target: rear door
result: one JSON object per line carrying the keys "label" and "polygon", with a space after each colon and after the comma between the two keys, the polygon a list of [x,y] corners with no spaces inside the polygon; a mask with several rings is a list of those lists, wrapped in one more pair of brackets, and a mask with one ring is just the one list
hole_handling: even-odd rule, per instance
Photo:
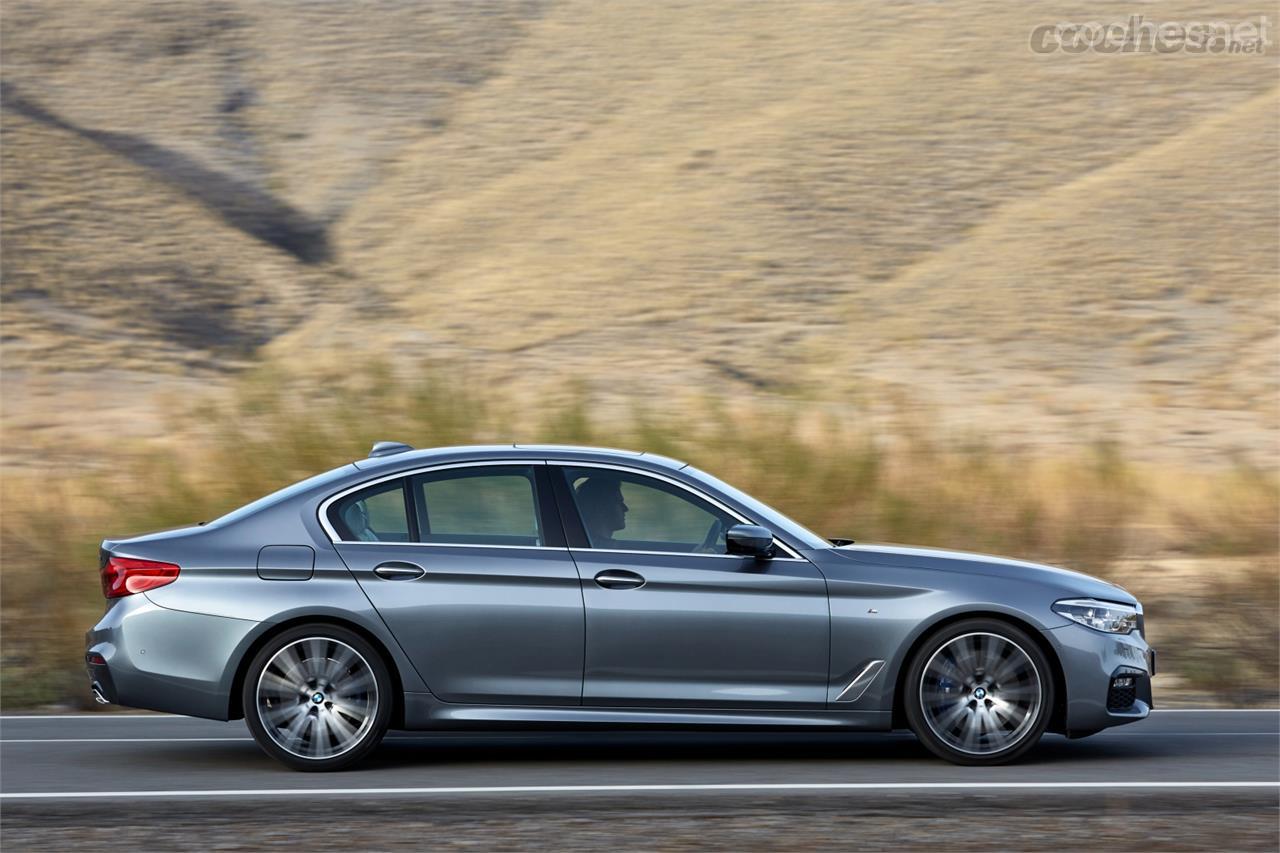
{"label": "rear door", "polygon": [[649,473],[582,464],[551,467],[572,552],[580,573],[586,610],[586,650],[583,704],[598,706],[732,708],[751,707],[825,707],[829,659],[829,614],[825,579],[810,562],[784,553],[767,562],[725,553],[724,529],[746,519],[675,481]]}
{"label": "rear door", "polygon": [[574,564],[565,546],[544,463],[517,462],[455,465],[385,480],[328,501],[321,511],[338,538],[337,549],[435,696],[450,703],[578,705],[581,697],[584,631],[582,594]]}

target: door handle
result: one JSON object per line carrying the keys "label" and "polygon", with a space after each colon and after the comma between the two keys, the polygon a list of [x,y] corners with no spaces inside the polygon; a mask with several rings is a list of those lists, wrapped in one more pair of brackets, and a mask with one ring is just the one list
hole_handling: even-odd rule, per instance
{"label": "door handle", "polygon": [[412,580],[423,576],[427,572],[421,567],[412,563],[395,561],[391,561],[376,566],[373,571],[378,576],[384,579],[401,581],[406,580]]}
{"label": "door handle", "polygon": [[607,589],[632,589],[642,587],[645,583],[645,578],[637,573],[623,570],[605,570],[595,575],[594,580],[600,586]]}

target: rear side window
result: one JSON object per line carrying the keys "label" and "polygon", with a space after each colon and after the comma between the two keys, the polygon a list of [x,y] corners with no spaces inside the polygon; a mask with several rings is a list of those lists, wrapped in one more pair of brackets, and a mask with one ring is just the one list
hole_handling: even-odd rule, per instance
{"label": "rear side window", "polygon": [[539,520],[536,482],[532,466],[513,465],[451,469],[420,475],[411,480],[418,517],[419,538],[423,543],[489,545],[540,546],[545,543]]}
{"label": "rear side window", "polygon": [[329,520],[343,541],[391,542],[407,542],[411,540],[406,503],[404,480],[396,480],[386,483],[382,483],[340,499],[329,510]]}

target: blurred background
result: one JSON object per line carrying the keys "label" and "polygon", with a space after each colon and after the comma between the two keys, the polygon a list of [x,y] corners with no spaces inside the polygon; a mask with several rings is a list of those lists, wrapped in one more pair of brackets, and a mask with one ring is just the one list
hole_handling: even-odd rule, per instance
{"label": "blurred background", "polygon": [[[526,2],[5,2],[0,22],[0,239],[3,248],[0,589],[4,707],[87,706],[82,635],[102,610],[96,551],[102,537],[209,519],[292,481],[364,455],[377,438],[428,445],[541,440],[619,445],[677,456],[727,479],[826,535],[989,551],[1070,566],[1120,582],[1145,601],[1150,638],[1162,653],[1156,702],[1276,706],[1280,689],[1280,191],[1276,55],[1034,54],[1030,31],[1055,20],[1204,19],[1204,9],[1177,3],[1051,9],[979,0],[946,3]],[[1257,20],[1256,6],[1228,1],[1213,6],[1214,19]]]}

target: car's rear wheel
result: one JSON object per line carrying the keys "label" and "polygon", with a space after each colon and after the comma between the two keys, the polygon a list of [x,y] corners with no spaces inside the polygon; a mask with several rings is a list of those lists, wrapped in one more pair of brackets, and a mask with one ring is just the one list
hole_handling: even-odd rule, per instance
{"label": "car's rear wheel", "polygon": [[989,619],[973,619],[948,625],[923,644],[910,663],[904,690],[905,711],[910,727],[925,746],[935,754],[956,764],[983,765],[1007,763],[1021,757],[1038,742],[1051,717],[1054,699],[1051,665],[1037,644],[1026,633],[1007,623]]}
{"label": "car's rear wheel", "polygon": [[368,642],[353,632],[333,625],[302,625],[271,639],[255,656],[246,673],[242,696],[246,722],[257,743],[271,756],[294,769],[309,771],[338,770],[360,761],[378,745],[388,728],[392,703],[391,682],[382,658]]}

